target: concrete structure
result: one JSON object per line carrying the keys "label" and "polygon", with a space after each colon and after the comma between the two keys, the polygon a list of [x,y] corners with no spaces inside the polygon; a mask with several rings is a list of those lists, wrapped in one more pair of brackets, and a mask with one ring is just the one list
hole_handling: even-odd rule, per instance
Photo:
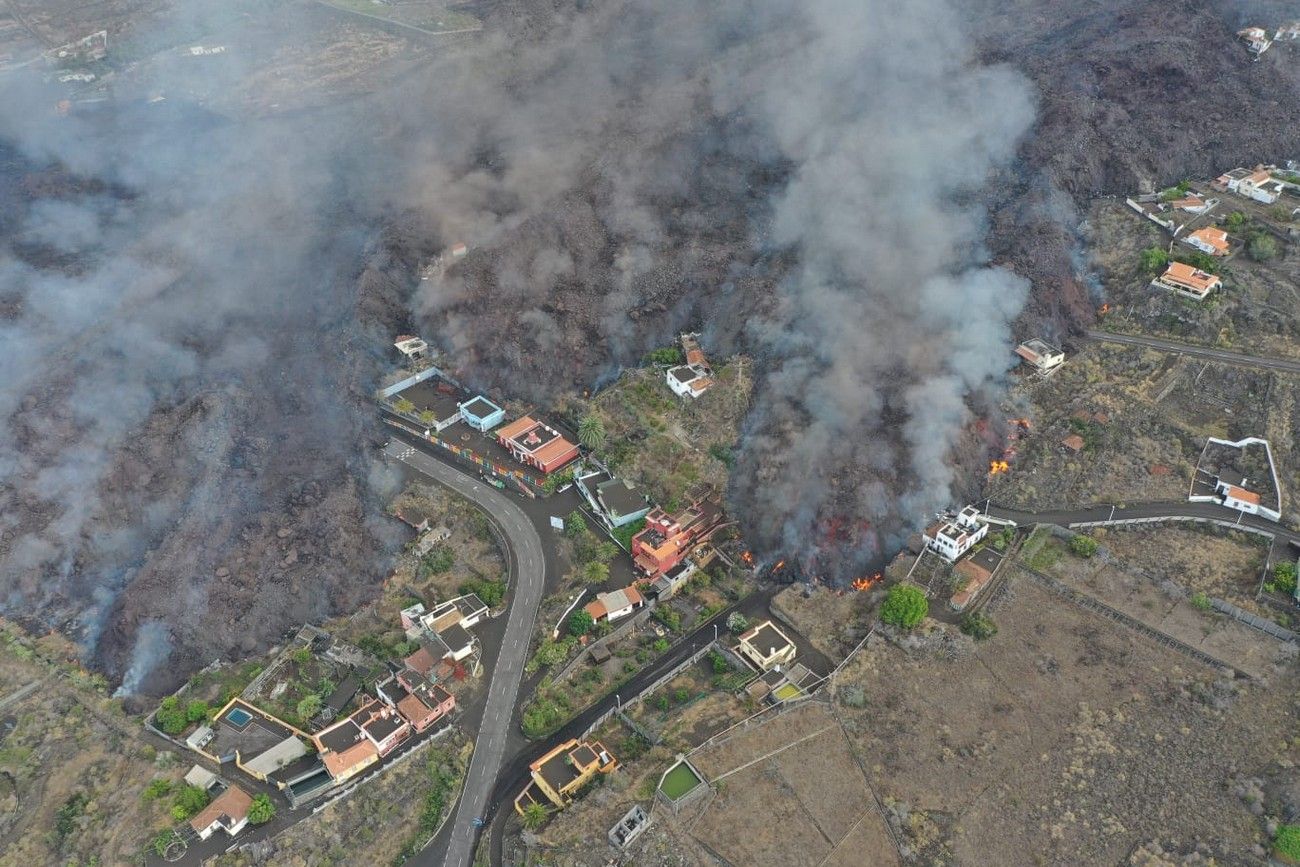
{"label": "concrete structure", "polygon": [[489,612],[487,605],[475,594],[465,594],[440,603],[421,618],[422,625],[427,629],[439,634],[449,627],[458,624],[465,628],[472,627],[482,620]]}
{"label": "concrete structure", "polygon": [[1228,255],[1230,251],[1230,246],[1227,233],[1223,230],[1216,227],[1203,227],[1188,234],[1181,239],[1182,242],[1212,256],[1220,257]]}
{"label": "concrete structure", "polygon": [[779,665],[787,664],[795,658],[796,647],[793,641],[769,620],[766,620],[741,635],[734,651],[761,671],[767,671]]}
{"label": "concrete structure", "polygon": [[496,434],[498,442],[518,461],[548,474],[557,470],[578,457],[579,450],[577,445],[569,441],[553,428],[528,416],[524,416],[500,429]]}
{"label": "concrete structure", "polygon": [[313,742],[331,779],[337,784],[348,781],[379,761],[380,753],[375,743],[368,737],[357,722],[356,713],[313,735]]}
{"label": "concrete structure", "polygon": [[617,760],[598,742],[570,740],[556,747],[528,766],[534,783],[515,801],[517,811],[522,815],[527,802],[534,799],[531,793],[535,790],[554,806],[562,808],[571,803],[576,793],[599,774],[608,774],[617,767]]}
{"label": "concrete structure", "polygon": [[431,685],[426,682],[415,682],[400,674],[376,686],[376,692],[383,701],[399,713],[418,735],[455,709],[455,697],[440,685]]}
{"label": "concrete structure", "polygon": [[399,616],[401,625],[408,639],[416,640],[422,632],[422,616],[425,612],[425,606],[421,601],[401,610]]}
{"label": "concrete structure", "polygon": [[1020,344],[1015,351],[1017,355],[1039,372],[1046,373],[1061,365],[1065,359],[1064,353],[1040,339],[1034,338]]}
{"label": "concrete structure", "polygon": [[235,697],[214,715],[214,721],[208,732],[193,749],[217,763],[233,762],[235,766],[257,780],[265,781],[271,773],[294,762],[307,753],[306,733],[266,713],[248,702]]}
{"label": "concrete structure", "polygon": [[685,358],[685,364],[672,367],[666,373],[666,381],[671,390],[680,397],[696,398],[713,384],[711,368],[699,344],[697,333],[685,333],[679,336]]}
{"label": "concrete structure", "polygon": [[607,837],[611,846],[621,850],[625,849],[633,843],[651,824],[650,816],[639,804],[635,804],[608,832]]}
{"label": "concrete structure", "polygon": [[[1189,502],[1216,503],[1249,515],[1256,515],[1272,521],[1281,521],[1281,491],[1271,450],[1267,440],[1255,437],[1248,437],[1238,441],[1231,441],[1209,437],[1197,468],[1188,498]],[[1246,455],[1249,447],[1262,448],[1271,478],[1261,483],[1253,483],[1242,473],[1241,467],[1259,466],[1258,458],[1252,462]],[[1200,465],[1206,462],[1206,454],[1213,447],[1220,455],[1210,463],[1218,469],[1204,470]],[[1260,492],[1271,484],[1271,492],[1267,503]],[[1233,449],[1239,453],[1229,459]],[[1213,483],[1207,482],[1205,478],[1213,478]]]}
{"label": "concrete structure", "polygon": [[502,422],[506,416],[504,410],[483,396],[479,395],[459,405],[461,417],[467,425],[481,432],[487,432]]}
{"label": "concrete structure", "polygon": [[708,539],[722,525],[723,513],[720,504],[709,498],[702,498],[676,516],[669,516],[662,508],[655,507],[646,516],[646,527],[632,538],[631,553],[637,570],[653,579],[671,570],[689,555],[694,548]]}
{"label": "concrete structure", "polygon": [[611,592],[597,594],[596,599],[586,605],[583,609],[597,622],[604,620],[612,622],[632,614],[636,610],[644,605],[644,598],[634,585]]}
{"label": "concrete structure", "polygon": [[1197,194],[1190,194],[1182,198],[1169,202],[1170,207],[1186,212],[1196,214],[1208,213],[1218,204],[1218,200],[1213,198],[1207,199]]}
{"label": "concrete structure", "polygon": [[926,529],[924,535],[927,547],[951,562],[956,561],[988,534],[988,524],[980,520],[980,513],[974,506],[966,506],[955,517],[942,519]]}
{"label": "concrete structure", "polygon": [[1212,290],[1221,287],[1222,282],[1220,278],[1181,262],[1171,262],[1164,273],[1151,282],[1151,287],[1168,291],[1196,300],[1204,300]]}
{"label": "concrete structure", "polygon": [[237,786],[232,785],[221,794],[190,820],[189,824],[201,840],[207,840],[218,830],[223,830],[228,835],[234,837],[248,824],[248,814],[253,798]]}
{"label": "concrete structure", "polygon": [[438,633],[438,637],[444,642],[448,649],[445,659],[458,662],[471,655],[474,649],[474,641],[472,635],[458,622],[447,627]]}
{"label": "concrete structure", "polygon": [[1237,32],[1237,36],[1245,43],[1248,50],[1257,57],[1267,51],[1272,43],[1264,29],[1259,27],[1247,27]]}
{"label": "concrete structure", "polygon": [[648,591],[651,598],[660,601],[673,597],[698,570],[693,560],[685,559],[669,570],[653,580]]}
{"label": "concrete structure", "polygon": [[197,764],[192,766],[185,776],[184,780],[186,784],[202,789],[206,791],[212,788],[218,781],[217,775]]}
{"label": "concrete structure", "polygon": [[381,757],[387,755],[411,734],[411,727],[403,717],[395,709],[372,700],[351,716],[367,738],[375,747]]}
{"label": "concrete structure", "polygon": [[424,340],[416,336],[402,335],[397,338],[394,345],[400,354],[410,363],[428,358],[428,345]]}

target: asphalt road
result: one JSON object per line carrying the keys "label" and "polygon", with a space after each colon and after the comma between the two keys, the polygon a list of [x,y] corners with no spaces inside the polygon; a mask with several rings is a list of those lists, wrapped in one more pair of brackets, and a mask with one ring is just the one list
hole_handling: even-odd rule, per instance
{"label": "asphalt road", "polygon": [[987,513],[995,517],[1011,520],[1022,525],[1038,523],[1054,524],[1065,527],[1081,523],[1119,521],[1140,518],[1163,518],[1176,519],[1182,517],[1216,519],[1267,531],[1278,539],[1300,546],[1300,533],[1280,524],[1258,516],[1250,515],[1213,503],[1175,502],[1137,504],[1124,506],[1101,505],[1081,509],[1031,513],[1006,508],[990,503],[985,504]]}
{"label": "asphalt road", "polygon": [[546,574],[543,543],[532,521],[511,498],[492,487],[400,440],[393,440],[385,449],[386,456],[403,462],[475,503],[496,523],[505,538],[511,574],[513,578],[507,623],[494,667],[479,731],[475,734],[475,748],[460,799],[452,817],[445,852],[439,852],[442,846],[432,846],[412,859],[412,864],[442,864],[451,867],[468,867],[472,860],[478,829],[474,821],[483,814],[502,766],[511,724],[538,608],[542,598]]}
{"label": "asphalt road", "polygon": [[1210,348],[1190,345],[1153,337],[1123,335],[1094,330],[1087,332],[1088,337],[1097,341],[1147,347],[1240,366],[1253,367],[1292,373],[1300,373],[1300,362],[1282,359],[1253,356]]}

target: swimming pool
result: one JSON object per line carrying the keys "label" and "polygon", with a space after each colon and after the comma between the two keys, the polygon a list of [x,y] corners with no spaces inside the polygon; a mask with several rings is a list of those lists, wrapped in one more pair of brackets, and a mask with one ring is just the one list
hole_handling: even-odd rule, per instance
{"label": "swimming pool", "polygon": [[235,726],[240,727],[252,720],[252,714],[245,710],[240,708],[233,708],[226,716],[226,720]]}

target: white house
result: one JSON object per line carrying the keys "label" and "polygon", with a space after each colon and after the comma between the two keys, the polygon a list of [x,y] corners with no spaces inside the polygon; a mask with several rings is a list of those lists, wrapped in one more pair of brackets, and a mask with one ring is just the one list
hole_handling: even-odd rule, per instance
{"label": "white house", "polygon": [[1249,27],[1237,32],[1238,37],[1245,42],[1249,51],[1257,56],[1262,54],[1271,46],[1272,42],[1268,37],[1267,31],[1260,27]]}
{"label": "white house", "polygon": [[1038,372],[1045,373],[1050,371],[1061,365],[1065,359],[1065,353],[1036,337],[1021,344],[1016,348],[1015,353],[1027,363],[1033,366]]}
{"label": "white house", "polygon": [[597,622],[603,620],[614,621],[629,615],[644,604],[644,600],[640,593],[634,585],[608,593],[599,593],[594,601],[587,604],[584,609]]}
{"label": "white house", "polygon": [[1267,204],[1274,204],[1280,197],[1285,186],[1283,182],[1273,178],[1269,167],[1260,165],[1251,170],[1241,168],[1235,169],[1221,176],[1216,180],[1216,184],[1244,197]]}
{"label": "white house", "polygon": [[927,547],[939,554],[951,562],[956,561],[987,535],[990,526],[980,519],[980,512],[973,506],[967,506],[960,511],[956,517],[939,521],[927,528],[924,534]]}
{"label": "white house", "polygon": [[404,335],[398,337],[394,344],[395,348],[409,361],[412,362],[426,358],[428,354],[428,345],[424,340],[416,336]]}
{"label": "white house", "polygon": [[712,378],[706,374],[703,369],[690,365],[679,365],[669,369],[666,374],[666,381],[671,390],[680,397],[696,398],[712,384]]}
{"label": "white house", "polygon": [[1231,251],[1227,233],[1223,230],[1216,227],[1204,227],[1186,235],[1181,239],[1184,243],[1212,256],[1225,256]]}

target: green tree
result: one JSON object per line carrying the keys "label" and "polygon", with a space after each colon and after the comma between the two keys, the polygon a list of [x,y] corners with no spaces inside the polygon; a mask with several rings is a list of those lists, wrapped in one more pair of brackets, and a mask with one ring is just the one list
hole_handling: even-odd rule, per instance
{"label": "green tree", "polygon": [[749,627],[748,619],[741,612],[734,612],[728,616],[726,623],[727,628],[734,634],[738,634],[746,631]]}
{"label": "green tree", "polygon": [[1142,251],[1140,255],[1143,269],[1148,272],[1155,272],[1163,268],[1168,264],[1169,258],[1168,252],[1164,249],[1157,246],[1153,246]]}
{"label": "green tree", "polygon": [[415,410],[415,406],[409,399],[403,398],[398,398],[393,404],[395,410],[400,413],[407,414],[411,413]]}
{"label": "green tree", "polygon": [[254,796],[248,810],[248,820],[255,825],[265,824],[274,818],[276,811],[275,805],[265,793]]}
{"label": "green tree", "polygon": [[1296,563],[1288,561],[1276,564],[1274,568],[1274,578],[1272,583],[1275,590],[1289,594],[1293,594],[1297,586],[1297,572]]}
{"label": "green tree", "polygon": [[1247,254],[1253,261],[1269,261],[1277,256],[1277,244],[1273,236],[1262,232],[1252,234],[1247,244]]}
{"label": "green tree", "polygon": [[668,650],[671,646],[666,638],[657,638],[652,645],[652,650],[656,653],[662,654]]}
{"label": "green tree", "polygon": [[206,701],[197,699],[189,702],[186,707],[185,715],[188,723],[196,723],[204,721],[208,718],[210,711],[210,707]]}
{"label": "green tree", "polygon": [[564,534],[570,538],[576,538],[581,536],[588,532],[588,527],[585,519],[580,510],[574,510],[564,519]]}
{"label": "green tree", "polygon": [[1190,602],[1194,608],[1204,612],[1211,610],[1212,606],[1210,599],[1207,594],[1202,591],[1197,591],[1191,595]]}
{"label": "green tree", "polygon": [[533,801],[523,808],[522,822],[525,828],[531,831],[535,831],[544,825],[549,815],[545,807],[540,803]]}
{"label": "green tree", "polygon": [[594,619],[590,613],[583,609],[579,609],[570,615],[567,622],[567,629],[570,634],[576,637],[580,637],[591,631],[595,624]]}
{"label": "green tree", "polygon": [[146,786],[141,795],[142,799],[148,801],[157,800],[166,796],[171,793],[173,783],[165,778],[155,778]]}
{"label": "green tree", "polygon": [[1225,224],[1228,229],[1234,231],[1239,230],[1246,222],[1246,218],[1245,214],[1239,211],[1233,211],[1225,218]]}
{"label": "green tree", "polygon": [[647,363],[665,365],[672,365],[681,364],[684,359],[682,352],[679,348],[671,346],[654,350],[647,354],[646,359]]}
{"label": "green tree", "polygon": [[316,694],[308,694],[299,701],[296,708],[296,712],[299,719],[305,722],[311,720],[320,711],[322,703],[321,697]]}
{"label": "green tree", "polygon": [[606,440],[606,431],[602,420],[597,416],[593,414],[582,418],[578,428],[578,438],[580,443],[590,451],[597,451],[603,448]]}
{"label": "green tree", "polygon": [[1185,256],[1187,263],[1200,270],[1210,274],[1217,274],[1220,268],[1220,264],[1218,259],[1212,255],[1201,251],[1195,251],[1186,254]]}
{"label": "green tree", "polygon": [[609,577],[610,571],[608,565],[599,561],[590,561],[583,568],[583,577],[586,582],[593,584],[597,584],[604,583]]}
{"label": "green tree", "polygon": [[185,713],[180,704],[180,700],[175,696],[170,696],[162,700],[158,710],[155,714],[155,723],[166,733],[172,735],[180,734],[187,725]]}
{"label": "green tree", "polygon": [[911,629],[921,622],[928,614],[928,601],[924,593],[920,588],[907,584],[899,584],[891,588],[881,609],[881,619],[886,623],[906,629]]}
{"label": "green tree", "polygon": [[432,426],[437,420],[436,414],[430,409],[425,409],[420,412],[418,416],[421,422],[427,426]]}

